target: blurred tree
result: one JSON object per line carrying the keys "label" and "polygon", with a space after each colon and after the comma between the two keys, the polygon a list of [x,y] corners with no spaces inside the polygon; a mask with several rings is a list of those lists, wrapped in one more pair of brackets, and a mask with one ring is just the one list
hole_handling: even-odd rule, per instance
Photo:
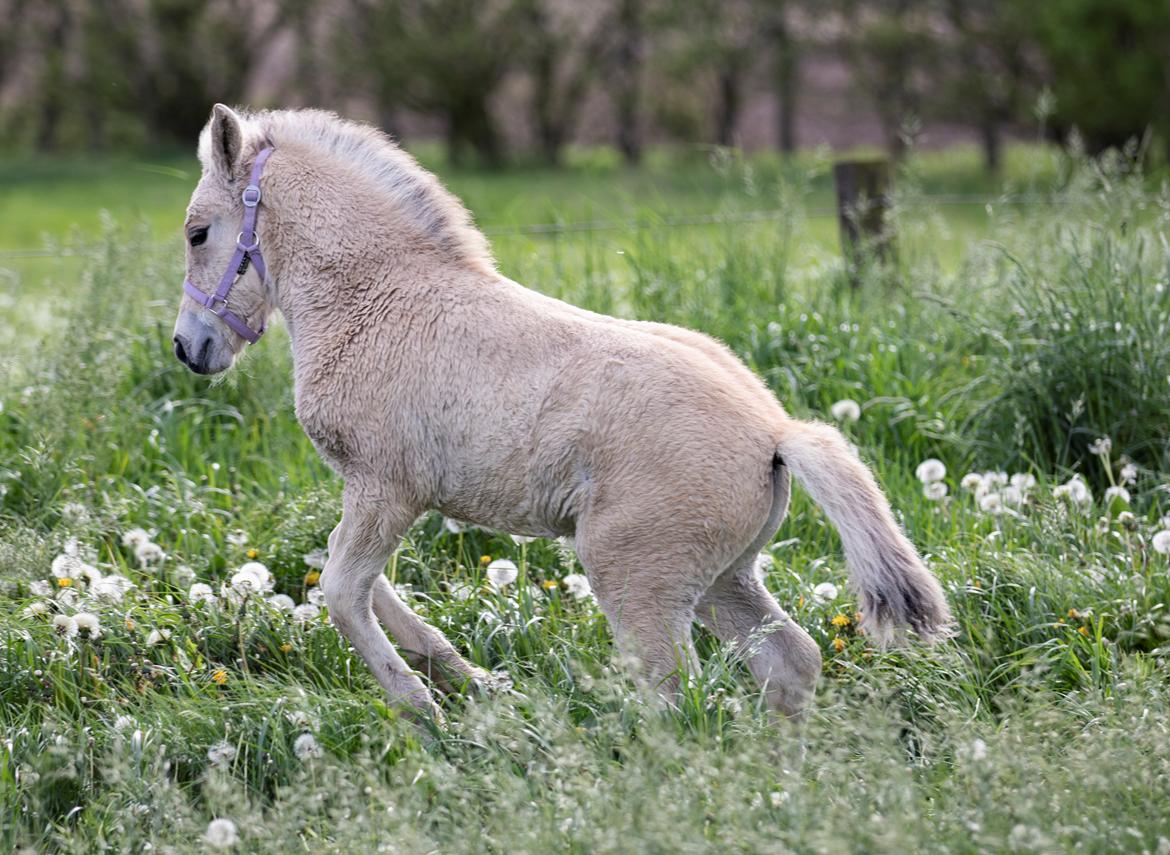
{"label": "blurred tree", "polygon": [[66,69],[68,41],[73,22],[70,0],[49,0],[34,8],[41,65],[39,79],[36,86],[38,92],[35,143],[39,151],[54,152],[59,146],[59,130],[68,105],[70,88]]}
{"label": "blurred tree", "polygon": [[926,92],[938,84],[937,65],[938,33],[931,18],[932,0],[839,0],[843,15],[841,45],[854,70],[854,79],[858,89],[868,96],[879,118],[889,153],[897,160],[903,156],[909,142],[908,136],[919,119]]}
{"label": "blurred tree", "polygon": [[598,67],[609,44],[612,22],[612,4],[597,2],[578,7],[553,0],[526,0],[523,4],[527,46],[527,68],[532,88],[531,110],[540,153],[548,165],[560,164],[563,146],[572,138],[581,106],[587,92],[598,73]]}
{"label": "blurred tree", "polygon": [[984,0],[974,3],[969,0],[945,0],[942,10],[951,29],[953,64],[953,85],[943,90],[953,109],[948,111],[955,118],[973,123],[977,128],[987,170],[994,174],[1001,166],[1002,139],[1005,126],[1022,113],[1027,80],[1037,78],[1038,72],[1028,58],[1028,4],[1017,0]]}
{"label": "blurred tree", "polygon": [[617,12],[614,24],[614,43],[609,64],[610,88],[615,107],[617,146],[628,164],[640,163],[642,153],[642,135],[641,98],[644,52],[645,13],[643,0],[618,0]]}
{"label": "blurred tree", "polygon": [[391,4],[377,0],[354,0],[344,32],[351,49],[349,73],[357,88],[375,99],[383,115],[403,105],[440,118],[445,122],[448,158],[455,163],[462,162],[469,147],[488,165],[499,165],[505,156],[491,108],[491,100],[523,49],[525,0],[400,0]]}
{"label": "blurred tree", "polygon": [[1077,127],[1091,153],[1122,144],[1151,128],[1160,133],[1170,159],[1170,3],[1165,0],[1049,0],[1028,7],[1032,30],[1048,69],[1050,86],[1055,96],[1055,124],[1063,133]]}
{"label": "blurred tree", "polygon": [[796,119],[798,103],[799,73],[799,46],[791,19],[796,3],[791,0],[761,0],[764,6],[762,25],[773,65],[773,89],[777,104],[777,146],[784,154],[792,154],[796,148]]}

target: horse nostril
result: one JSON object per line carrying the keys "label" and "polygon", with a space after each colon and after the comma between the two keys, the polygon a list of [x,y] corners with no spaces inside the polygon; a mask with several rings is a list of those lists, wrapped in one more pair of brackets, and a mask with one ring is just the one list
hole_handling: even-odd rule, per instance
{"label": "horse nostril", "polygon": [[184,364],[188,364],[187,352],[183,340],[180,336],[176,335],[173,339],[174,345],[174,351],[176,358]]}

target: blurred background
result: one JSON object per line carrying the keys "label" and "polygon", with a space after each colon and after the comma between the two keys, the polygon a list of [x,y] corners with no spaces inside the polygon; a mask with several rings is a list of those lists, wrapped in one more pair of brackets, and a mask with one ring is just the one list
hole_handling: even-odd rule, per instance
{"label": "blurred background", "polygon": [[910,147],[977,146],[986,170],[1001,169],[1005,144],[1019,138],[1075,141],[1091,153],[1146,137],[1145,157],[1164,159],[1170,140],[1170,4],[1162,0],[697,0],[293,0],[0,0],[0,146],[11,153],[154,151],[180,146],[189,151],[215,100],[258,107],[321,106],[378,123],[409,144],[434,140],[448,161],[498,167],[511,163],[565,164],[580,146],[604,146],[626,162],[638,162],[652,146],[726,146],[785,152],[826,144],[836,149],[876,148],[898,159]]}

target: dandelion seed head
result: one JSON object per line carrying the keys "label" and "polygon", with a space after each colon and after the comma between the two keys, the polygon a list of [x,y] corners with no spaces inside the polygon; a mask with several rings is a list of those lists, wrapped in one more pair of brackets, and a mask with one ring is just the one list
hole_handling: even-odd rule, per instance
{"label": "dandelion seed head", "polygon": [[940,481],[945,478],[947,469],[944,464],[939,460],[935,458],[928,458],[920,463],[916,469],[915,473],[917,478],[924,484],[929,484]]}
{"label": "dandelion seed head", "polygon": [[1106,504],[1111,503],[1115,499],[1120,501],[1125,504],[1129,504],[1131,499],[1130,493],[1125,487],[1119,486],[1112,486],[1106,489],[1104,496]]}
{"label": "dandelion seed head", "polygon": [[960,487],[967,492],[974,493],[978,492],[983,486],[984,480],[981,474],[974,472],[970,472],[965,475],[960,483]]}
{"label": "dandelion seed head", "polygon": [[148,541],[137,545],[134,549],[135,556],[141,567],[148,567],[160,563],[165,560],[166,554],[160,546],[152,541]]}
{"label": "dandelion seed head", "polygon": [[76,626],[79,633],[91,639],[96,639],[101,636],[102,630],[98,616],[90,612],[78,612],[73,618]]}
{"label": "dandelion seed head", "polygon": [[133,528],[123,533],[121,540],[122,545],[134,549],[140,545],[151,541],[151,536],[148,532],[141,528]]}
{"label": "dandelion seed head", "polygon": [[323,754],[323,750],[315,738],[311,733],[303,733],[296,738],[293,747],[293,752],[298,759],[305,761],[321,757]]}
{"label": "dandelion seed head", "polygon": [[286,613],[291,613],[294,609],[296,605],[294,601],[290,596],[283,594],[276,594],[268,598],[267,602],[276,610]]}
{"label": "dandelion seed head", "polygon": [[1090,443],[1088,449],[1090,453],[1098,456],[1107,457],[1111,454],[1112,446],[1112,442],[1111,438],[1107,436],[1103,436]]}
{"label": "dandelion seed head", "polygon": [[75,637],[78,633],[78,626],[76,620],[70,615],[59,614],[53,617],[53,625],[58,634],[62,635],[68,638]]}
{"label": "dandelion seed head", "polygon": [[502,590],[515,582],[518,575],[518,569],[514,562],[507,559],[497,559],[489,564],[486,571],[489,582],[498,590]]}
{"label": "dandelion seed head", "polygon": [[860,405],[854,400],[850,399],[842,399],[831,405],[830,410],[831,415],[836,421],[843,422],[856,422],[859,420],[861,413]]}
{"label": "dandelion seed head", "polygon": [[212,588],[207,583],[195,583],[189,588],[188,597],[189,601],[193,603],[203,603],[214,604],[217,600],[216,596]]}
{"label": "dandelion seed head", "polygon": [[209,823],[204,836],[205,841],[214,848],[225,849],[235,846],[239,840],[238,831],[236,825],[232,820],[225,818],[216,818]]}
{"label": "dandelion seed head", "polygon": [[303,555],[303,561],[306,566],[319,571],[324,569],[328,554],[326,549],[322,548],[317,548]]}
{"label": "dandelion seed head", "polygon": [[1037,480],[1035,476],[1029,473],[1016,473],[1010,476],[1010,485],[1021,491],[1028,491],[1036,486]]}
{"label": "dandelion seed head", "polygon": [[1154,534],[1151,540],[1151,545],[1156,552],[1163,555],[1170,555],[1170,530],[1163,530]]}
{"label": "dandelion seed head", "polygon": [[1131,462],[1122,466],[1120,470],[1119,477],[1122,485],[1132,485],[1136,483],[1138,471],[1136,465]]}
{"label": "dandelion seed head", "polygon": [[568,574],[563,578],[562,582],[565,588],[570,595],[579,600],[591,597],[593,594],[589,580],[584,574]]}
{"label": "dandelion seed head", "polygon": [[293,620],[303,623],[307,623],[316,619],[320,613],[320,607],[312,603],[303,603],[295,607],[292,612]]}
{"label": "dandelion seed head", "polygon": [[942,481],[935,481],[923,484],[923,494],[925,498],[931,501],[940,501],[945,498],[948,492],[948,488],[946,483]]}
{"label": "dandelion seed head", "polygon": [[839,594],[838,586],[831,582],[823,582],[814,586],[812,593],[813,599],[819,604],[825,604],[836,600]]}

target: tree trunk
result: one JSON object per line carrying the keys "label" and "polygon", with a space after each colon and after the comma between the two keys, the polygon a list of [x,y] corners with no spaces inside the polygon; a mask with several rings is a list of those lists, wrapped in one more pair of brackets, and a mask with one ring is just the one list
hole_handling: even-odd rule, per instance
{"label": "tree trunk", "polygon": [[776,93],[778,105],[778,142],[780,150],[786,155],[794,153],[796,149],[796,123],[799,64],[795,45],[790,36],[786,22],[781,11],[775,30],[776,64]]}
{"label": "tree trunk", "polygon": [[1001,127],[997,117],[993,115],[985,115],[980,125],[980,134],[984,157],[985,168],[990,175],[997,175],[1000,170],[1002,158],[1002,140]]}
{"label": "tree trunk", "polygon": [[616,82],[617,144],[628,164],[637,164],[641,160],[642,142],[639,124],[642,40],[641,0],[620,0],[616,55],[615,62]]}
{"label": "tree trunk", "polygon": [[719,73],[719,98],[717,107],[716,130],[716,139],[718,146],[731,147],[735,141],[735,132],[738,124],[741,102],[741,91],[739,70],[734,60],[725,64]]}
{"label": "tree trunk", "polygon": [[57,148],[60,122],[65,106],[67,85],[65,65],[67,42],[70,21],[68,4],[63,0],[49,5],[49,13],[53,16],[48,26],[43,51],[45,66],[44,77],[40,88],[41,106],[36,137],[36,145],[39,151],[50,152]]}

